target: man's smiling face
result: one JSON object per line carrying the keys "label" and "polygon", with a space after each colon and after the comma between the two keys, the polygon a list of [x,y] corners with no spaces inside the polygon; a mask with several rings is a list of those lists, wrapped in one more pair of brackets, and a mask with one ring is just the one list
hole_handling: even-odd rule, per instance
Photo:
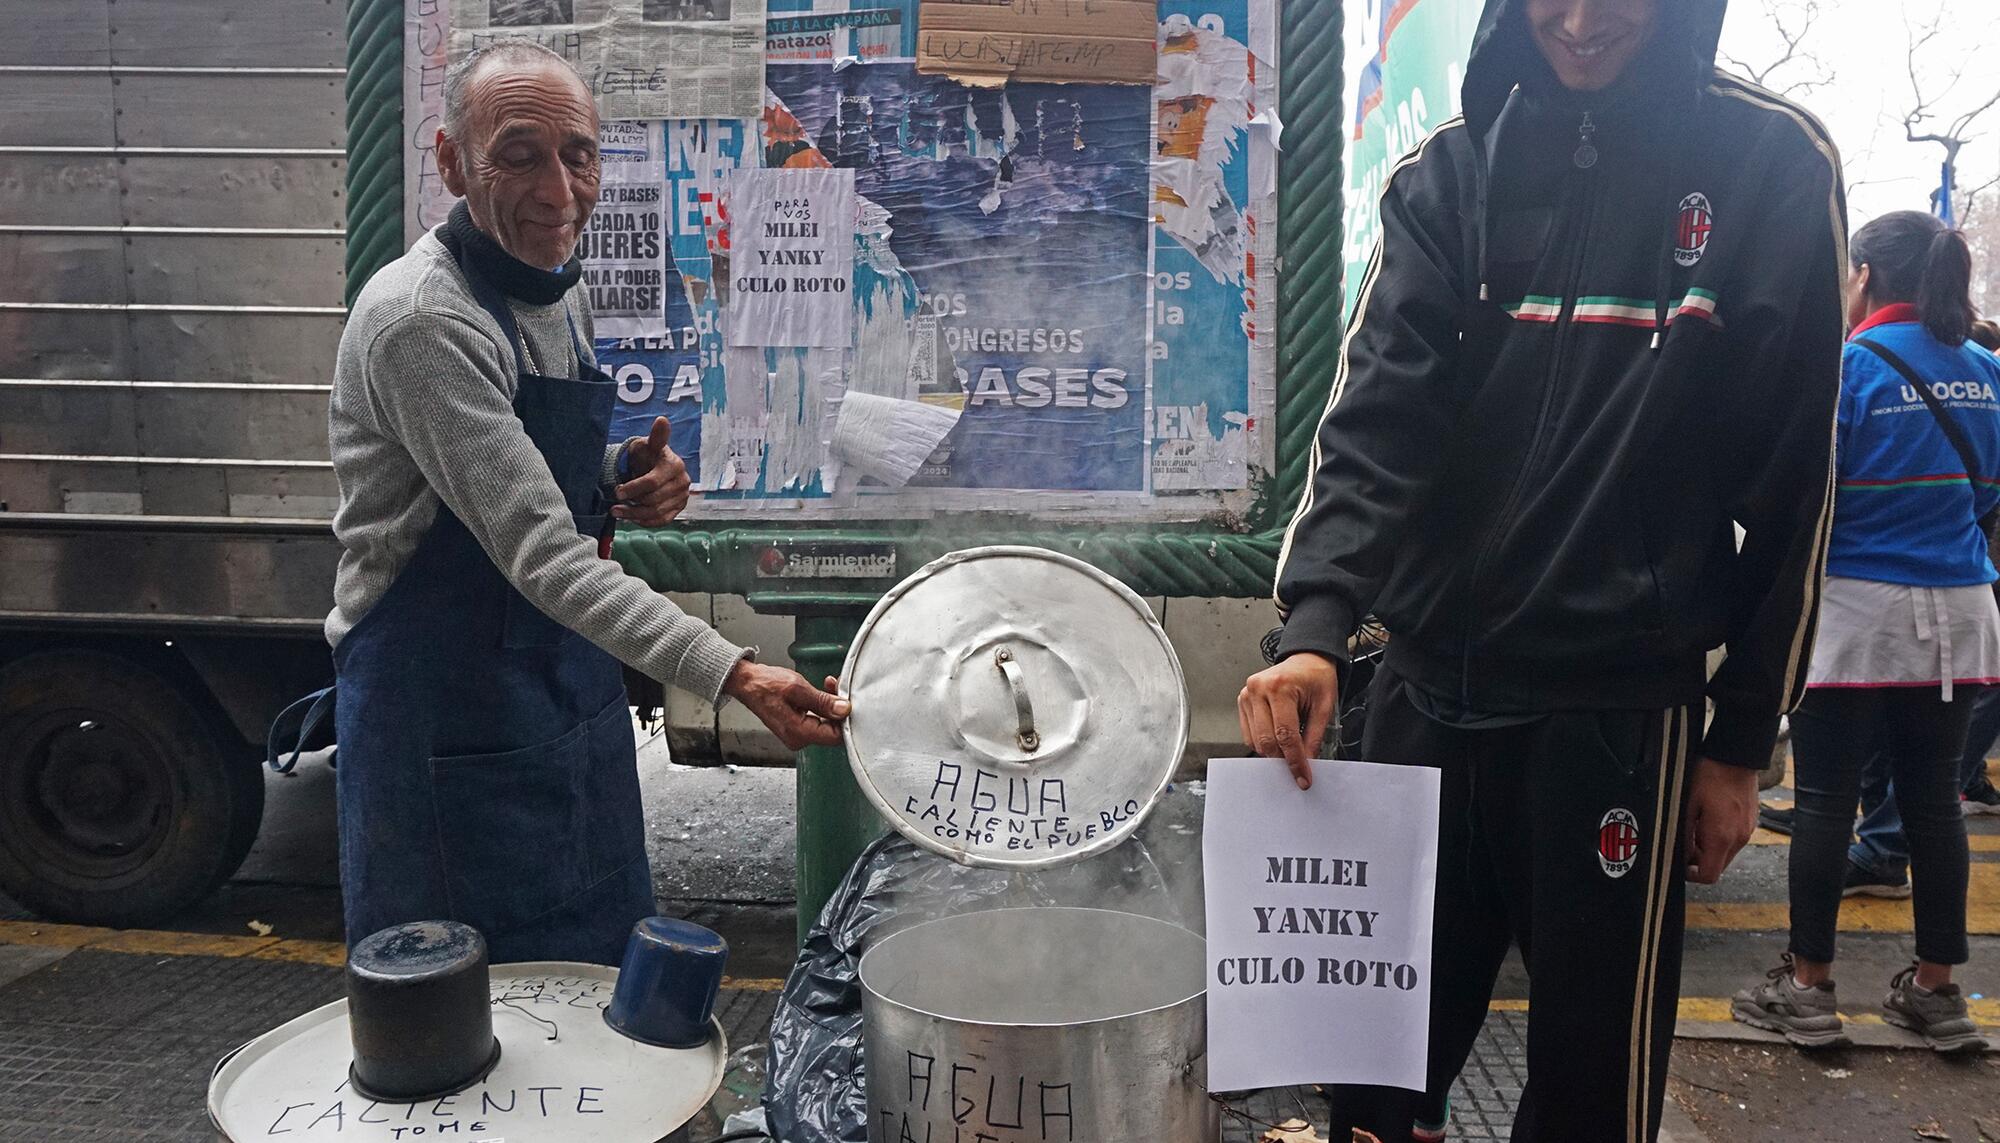
{"label": "man's smiling face", "polygon": [[598,119],[591,96],[575,73],[553,61],[513,65],[497,64],[475,71],[470,78],[462,140],[453,141],[440,134],[438,160],[448,189],[465,197],[474,223],[518,260],[548,270],[569,260],[597,200],[601,172],[597,138]]}
{"label": "man's smiling face", "polygon": [[1535,44],[1565,87],[1577,91],[1599,91],[1613,85],[1651,38],[1658,21],[1661,0],[1526,0],[1526,16]]}

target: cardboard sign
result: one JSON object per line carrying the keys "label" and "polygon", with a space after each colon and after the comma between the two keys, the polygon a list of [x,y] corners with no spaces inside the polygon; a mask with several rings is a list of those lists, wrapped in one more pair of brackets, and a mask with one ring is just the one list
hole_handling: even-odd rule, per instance
{"label": "cardboard sign", "polygon": [[1151,0],[922,0],[919,11],[918,72],[945,75],[976,86],[996,86],[1009,81],[1153,85],[1156,77],[1157,4]]}
{"label": "cardboard sign", "polygon": [[1433,911],[1437,859],[1439,771],[1427,767],[1315,761],[1311,791],[1299,791],[1284,764],[1268,758],[1211,761],[1203,837],[1208,959],[1208,1079],[1212,1092],[1308,1083],[1368,1084],[1424,1090],[1426,1076]]}

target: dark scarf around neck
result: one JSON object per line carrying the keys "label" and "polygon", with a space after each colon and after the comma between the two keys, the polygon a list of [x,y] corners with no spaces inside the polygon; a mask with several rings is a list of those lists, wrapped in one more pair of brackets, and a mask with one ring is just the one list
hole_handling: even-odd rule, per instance
{"label": "dark scarf around neck", "polygon": [[561,268],[551,271],[529,265],[507,253],[496,240],[479,229],[472,221],[467,204],[462,200],[454,205],[439,233],[440,240],[452,254],[467,263],[506,297],[529,305],[548,305],[560,301],[566,292],[581,279],[581,261],[573,254]]}

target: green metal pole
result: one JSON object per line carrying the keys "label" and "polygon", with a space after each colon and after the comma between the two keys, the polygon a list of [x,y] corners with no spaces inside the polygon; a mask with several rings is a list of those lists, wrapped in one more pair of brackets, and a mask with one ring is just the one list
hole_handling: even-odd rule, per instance
{"label": "green metal pole", "polygon": [[[855,781],[843,747],[809,747],[798,753],[796,765],[796,869],[797,937],[801,946],[822,908],[862,851],[881,833],[884,824]],[[840,671],[863,618],[858,615],[797,616],[790,654],[797,670],[816,686]]]}

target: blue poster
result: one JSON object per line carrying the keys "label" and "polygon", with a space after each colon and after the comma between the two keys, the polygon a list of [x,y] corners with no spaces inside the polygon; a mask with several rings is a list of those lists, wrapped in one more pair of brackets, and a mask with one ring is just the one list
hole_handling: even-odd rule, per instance
{"label": "blue poster", "polygon": [[945,459],[910,482],[920,487],[1143,491],[1145,481],[1145,416],[1149,93],[1144,87],[1013,85],[1000,89],[969,88],[903,63],[827,70],[801,67],[770,69],[766,82],[831,164],[857,170],[857,193],[887,211],[890,248],[916,284],[919,311],[933,316],[966,404]]}

